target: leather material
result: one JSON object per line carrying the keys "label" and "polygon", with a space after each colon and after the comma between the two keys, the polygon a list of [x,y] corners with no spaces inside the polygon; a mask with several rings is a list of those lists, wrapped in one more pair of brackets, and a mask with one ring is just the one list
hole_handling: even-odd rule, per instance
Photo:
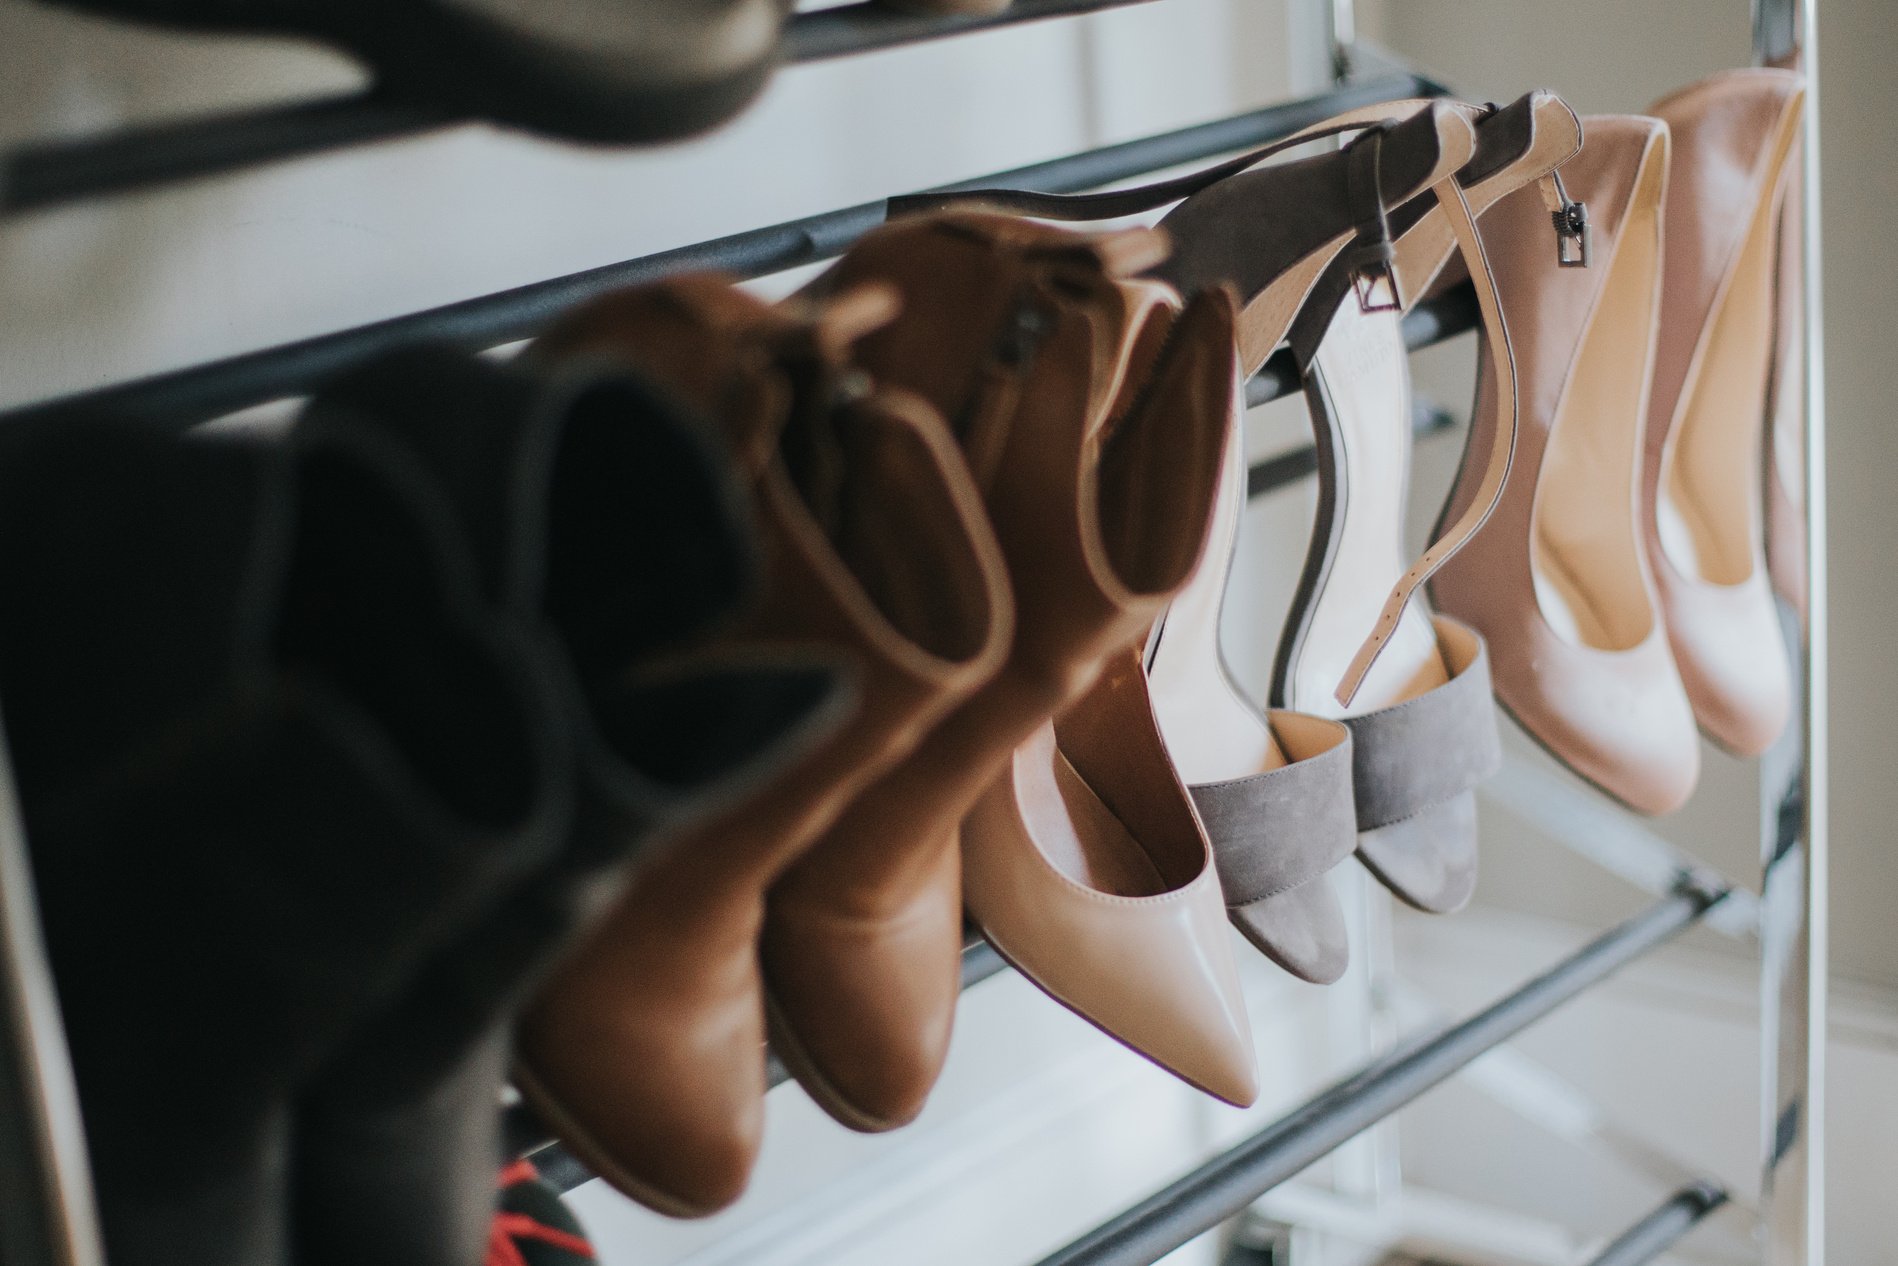
{"label": "leather material", "polygon": [[1008,773],[980,798],[963,827],[965,891],[970,912],[999,952],[1050,995],[1132,1049],[1204,1091],[1234,1105],[1249,1106],[1257,1096],[1256,1058],[1228,933],[1218,874],[1190,801],[1171,769],[1150,705],[1139,650],[1131,646],[1112,659],[1096,688],[1055,722],[1043,726],[1011,756]]}
{"label": "leather material", "polygon": [[859,789],[910,751],[938,720],[994,675],[1010,642],[1013,617],[1001,557],[962,458],[934,410],[913,396],[870,383],[841,393],[853,329],[836,326],[860,300],[769,307],[714,277],[695,276],[624,293],[577,312],[536,346],[539,358],[627,358],[713,416],[747,465],[766,561],[765,588],[756,610],[714,642],[711,652],[817,650],[843,655],[855,670],[859,705],[842,727],[732,809],[701,825],[646,871],[601,927],[545,988],[521,1028],[521,1089],[581,1158],[635,1200],[679,1217],[711,1213],[741,1194],[760,1143],[765,1083],[765,1005],[757,951],[768,887],[813,844]]}
{"label": "leather material", "polygon": [[1434,622],[1448,682],[1392,706],[1345,718],[1351,733],[1359,855],[1385,885],[1412,906],[1430,913],[1450,913],[1464,906],[1475,892],[1477,846],[1474,788],[1501,768],[1501,754],[1486,648],[1473,628],[1439,615]]}
{"label": "leather material", "polygon": [[1208,522],[1233,385],[1231,302],[1222,295],[1200,296],[1182,311],[1121,279],[1152,262],[1155,239],[1148,231],[1092,237],[1008,217],[960,213],[897,221],[868,236],[817,284],[827,292],[873,282],[897,288],[906,317],[863,340],[858,361],[873,377],[915,389],[951,420],[982,492],[1012,580],[1018,620],[1006,664],[992,682],[935,727],[914,754],[860,795],[803,861],[774,887],[761,952],[792,1072],[834,1117],[855,1129],[888,1129],[917,1115],[941,1068],[960,984],[958,825],[1020,744],[1089,689],[1105,658],[1138,638],[1198,561]]}
{"label": "leather material", "polygon": [[1666,98],[1652,108],[1673,134],[1665,250],[1666,264],[1644,478],[1651,561],[1672,648],[1700,726],[1716,743],[1744,756],[1763,752],[1784,728],[1791,711],[1790,660],[1782,637],[1765,565],[1758,465],[1772,348],[1774,233],[1804,99],[1803,80],[1791,70],[1751,69],[1717,74]]}
{"label": "leather material", "polygon": [[[1496,696],[1517,722],[1557,758],[1622,802],[1646,813],[1667,813],[1687,799],[1698,777],[1699,756],[1691,714],[1658,612],[1643,536],[1638,481],[1660,292],[1660,219],[1667,185],[1668,130],[1653,119],[1591,115],[1583,152],[1563,169],[1569,190],[1591,207],[1596,255],[1591,269],[1558,269],[1547,246],[1547,210],[1533,191],[1524,189],[1499,202],[1482,219],[1503,311],[1513,333],[1522,414],[1517,459],[1491,521],[1432,581],[1437,608],[1475,628],[1487,642]],[[1497,374],[1486,362],[1480,375],[1472,430],[1493,426]],[[1451,509],[1473,494],[1465,471],[1451,495]]]}
{"label": "leather material", "polygon": [[673,140],[703,132],[737,113],[762,90],[777,62],[783,21],[790,7],[779,0],[646,0],[634,5],[599,0],[323,0],[52,0],[63,7],[185,29],[299,36],[322,40],[365,62],[392,97],[454,116],[467,115],[577,140],[610,143]]}
{"label": "leather material", "polygon": [[[1474,154],[1475,136],[1466,117],[1449,104],[1433,104],[1376,137],[1364,134],[1340,151],[1239,172],[1188,199],[1160,220],[1160,227],[1176,241],[1176,251],[1155,274],[1186,293],[1212,285],[1230,285],[1241,298],[1241,364],[1247,375],[1257,371],[1282,339],[1326,270],[1351,242],[1364,208],[1348,177],[1355,153],[1361,158],[1375,144],[1378,159],[1376,187],[1391,207],[1454,175]],[[1298,207],[1297,215],[1260,215],[1260,206]]]}

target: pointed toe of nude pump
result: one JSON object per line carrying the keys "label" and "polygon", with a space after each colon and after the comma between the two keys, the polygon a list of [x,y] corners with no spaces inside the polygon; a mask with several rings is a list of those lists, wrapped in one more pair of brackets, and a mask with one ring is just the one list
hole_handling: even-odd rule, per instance
{"label": "pointed toe of nude pump", "polygon": [[[927,863],[933,873],[915,886],[904,909],[877,908],[856,919],[850,911],[812,901],[787,900],[775,891],[761,943],[774,1052],[815,1101],[838,1122],[863,1133],[885,1132],[906,1125],[919,1116],[946,1060],[959,985],[964,926],[957,850],[937,849]],[[822,1024],[797,1022],[820,1015]]]}
{"label": "pointed toe of nude pump", "polygon": [[1163,758],[1136,652],[1130,652],[1074,712],[1042,729],[1013,755],[1008,772],[982,797],[964,825],[965,895],[970,910],[997,951],[1049,995],[1132,1050],[1208,1094],[1236,1106],[1250,1106],[1258,1092],[1255,1052],[1235,962],[1219,876],[1187,793]]}

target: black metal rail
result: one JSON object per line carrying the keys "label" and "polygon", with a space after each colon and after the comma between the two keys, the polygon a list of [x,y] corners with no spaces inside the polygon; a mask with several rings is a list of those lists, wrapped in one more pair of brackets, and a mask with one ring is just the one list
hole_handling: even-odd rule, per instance
{"label": "black metal rail", "polygon": [[[0,217],[38,211],[80,200],[123,193],[430,131],[474,121],[446,111],[394,99],[371,88],[313,100],[270,105],[177,122],[133,127],[98,136],[34,142],[15,149],[0,166]],[[903,12],[865,1],[794,16],[787,25],[782,54],[787,63],[814,62],[994,28],[1127,6],[1144,0],[1019,0],[999,14],[938,16]]]}
{"label": "black metal rail", "polygon": [[[504,1125],[506,1144],[510,1153],[524,1156],[533,1162],[543,1178],[563,1192],[569,1191],[592,1179],[594,1175],[557,1141],[525,1103],[509,1108]],[[965,990],[1007,970],[1007,964],[993,948],[977,934],[973,933],[964,948],[961,961],[961,988]],[[790,1080],[790,1075],[775,1055],[769,1055],[767,1067],[767,1085],[774,1088]]]}
{"label": "black metal rail", "polygon": [[[1727,895],[1727,889],[1710,875],[1683,875],[1676,893],[1596,940],[1472,1018],[1436,1032],[1422,1034],[1333,1085],[1258,1134],[1039,1264],[1043,1266],[1144,1266],[1238,1213],[1265,1193],[1360,1132],[1389,1115],[1583,991],[1690,926]],[[532,1159],[548,1181],[567,1192],[594,1177],[522,1106],[511,1111],[508,1122],[509,1148]],[[963,989],[1005,971],[1007,965],[984,941],[972,939],[962,954]],[[1684,1193],[1627,1234],[1644,1229],[1699,1189]],[[768,1084],[774,1088],[789,1078],[774,1058],[769,1065]],[[1726,1198],[1722,1192],[1695,1220]]]}
{"label": "black metal rail", "polygon": [[[124,417],[181,427],[263,403],[306,394],[327,378],[395,346],[431,340],[484,349],[529,336],[562,310],[607,291],[691,269],[715,269],[751,278],[834,257],[885,219],[885,201],[876,201],[715,239],[301,341],[2,413],[0,422],[47,421],[83,414]],[[1427,81],[1409,75],[1395,75],[1231,117],[943,186],[950,190],[1003,186],[1054,192],[1080,191],[1279,139],[1346,109],[1374,102],[1441,91]]]}
{"label": "black metal rail", "polygon": [[1257,1134],[1043,1260],[1038,1266],[1147,1266],[1237,1214],[1267,1192],[1606,977],[1689,927],[1725,895],[1726,889],[1695,875],[1684,875],[1676,893],[1604,935],[1474,1016],[1436,1031],[1422,1034],[1337,1082]]}
{"label": "black metal rail", "polygon": [[1702,1181],[1677,1193],[1618,1237],[1590,1262],[1588,1266],[1644,1266],[1676,1244],[1707,1216],[1728,1202],[1727,1192],[1717,1184]]}

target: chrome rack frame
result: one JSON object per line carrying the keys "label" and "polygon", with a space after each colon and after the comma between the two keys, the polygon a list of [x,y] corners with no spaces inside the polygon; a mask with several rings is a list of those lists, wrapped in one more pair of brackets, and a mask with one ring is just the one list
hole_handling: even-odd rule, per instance
{"label": "chrome rack frame", "polygon": [[[1819,285],[1817,91],[1809,102],[1805,143],[1809,613],[1800,652],[1804,707],[1796,733],[1763,763],[1762,1003],[1763,1261],[1769,1266],[1822,1266],[1824,953],[1826,916],[1824,411]],[[1466,1020],[1415,1035],[1308,1100],[1270,1126],[1044,1260],[1041,1266],[1131,1266],[1148,1263],[1241,1212],[1258,1197],[1620,969],[1745,894],[1709,872],[1681,868],[1660,901]],[[84,415],[110,415],[178,431],[248,407],[307,394],[330,376],[396,346],[430,339],[479,350],[528,336],[562,309],[599,293],[691,268],[718,268],[750,278],[833,257],[884,219],[885,203],[866,203],[165,374],[0,412],[0,423],[49,424]],[[0,762],[0,1196],[43,1217],[0,1224],[0,1266],[102,1266],[71,1076],[33,910],[18,812]],[[34,143],[0,157],[0,218],[463,123],[370,91],[86,138]],[[1445,91],[1427,79],[1357,54],[1351,0],[1327,0],[1337,89],[1220,120],[965,181],[946,189],[1001,185],[1055,192],[1084,190],[1275,140],[1348,107]],[[1114,8],[1142,0],[1017,0],[992,18],[918,18],[860,2],[793,18],[786,60],[816,61],[994,27]],[[1678,1191],[1607,1246],[1594,1266],[1627,1266],[1652,1260],[1727,1200],[1719,1186],[1703,1182]],[[1815,0],[1753,0],[1757,52],[1764,63],[1801,55],[1816,86]],[[1403,323],[1408,347],[1426,347],[1476,327],[1475,302],[1466,288],[1419,307]],[[1265,460],[1251,470],[1252,497],[1299,481],[1316,465],[1309,447]],[[518,1112],[510,1133],[568,1187],[588,1176]],[[1298,376],[1280,357],[1247,385],[1252,405],[1292,393]],[[973,941],[964,954],[964,988],[1005,970],[991,949]],[[1421,415],[1418,434],[1442,429],[1442,418]]]}
{"label": "chrome rack frame", "polygon": [[[474,121],[426,106],[406,102],[374,87],[303,102],[264,106],[181,122],[133,128],[100,136],[40,142],[17,149],[0,164],[0,217],[41,211],[73,202],[237,171],[253,166],[405,137]],[[862,1],[794,16],[788,24],[781,58],[790,63],[816,62],[994,28],[1115,8],[1148,0],[1018,0],[999,14],[947,16],[908,13]]]}

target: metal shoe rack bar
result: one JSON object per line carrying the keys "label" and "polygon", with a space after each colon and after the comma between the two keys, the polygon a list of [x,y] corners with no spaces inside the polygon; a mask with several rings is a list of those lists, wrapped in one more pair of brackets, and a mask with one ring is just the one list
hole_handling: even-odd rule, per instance
{"label": "metal shoe rack bar", "polygon": [[[1761,912],[1763,1181],[1761,1259],[1768,1266],[1822,1266],[1821,1163],[1825,836],[1825,577],[1822,343],[1818,304],[1816,91],[1806,137],[1810,616],[1801,653],[1805,706],[1799,733],[1766,761]],[[1302,1103],[1271,1125],[1045,1259],[1040,1266],[1144,1266],[1245,1210],[1261,1196],[1602,980],[1690,927],[1727,898],[1729,883],[1711,872],[1684,870],[1664,898],[1467,1019],[1415,1035]],[[331,375],[401,344],[431,339],[483,350],[529,336],[563,308],[603,292],[698,267],[755,277],[834,257],[884,219],[885,203],[865,203],[210,363],[0,412],[0,424],[50,424],[82,414],[109,414],[178,431],[253,406],[305,395]],[[100,1266],[102,1260],[61,1031],[31,905],[17,814],[0,766],[0,1209],[0,1266]],[[463,121],[369,92],[85,138],[30,144],[0,157],[0,218],[456,125]],[[1338,85],[1334,90],[1203,124],[964,181],[944,189],[1002,185],[1054,192],[1081,191],[1275,140],[1348,107],[1446,90],[1424,77],[1388,68],[1355,72],[1349,0],[1329,0]],[[901,14],[860,2],[794,17],[785,57],[810,62],[994,27],[1114,8],[1140,0],[1018,0],[999,17],[944,19]],[[1679,1191],[1605,1247],[1594,1266],[1626,1266],[1655,1259],[1727,1200],[1722,1188],[1706,1182]],[[1815,84],[1814,0],[1753,0],[1756,46],[1762,62],[1800,51]],[[1476,306],[1467,288],[1420,307],[1404,321],[1405,343],[1419,349],[1475,328]],[[510,1135],[567,1188],[589,1176],[519,1112]],[[1316,464],[1309,447],[1255,465],[1249,489],[1255,498],[1310,475]],[[1253,405],[1292,393],[1298,379],[1284,359],[1274,359],[1247,387]],[[991,949],[976,940],[964,951],[964,988],[1007,969]],[[1442,418],[1419,417],[1419,435],[1442,429]]]}

